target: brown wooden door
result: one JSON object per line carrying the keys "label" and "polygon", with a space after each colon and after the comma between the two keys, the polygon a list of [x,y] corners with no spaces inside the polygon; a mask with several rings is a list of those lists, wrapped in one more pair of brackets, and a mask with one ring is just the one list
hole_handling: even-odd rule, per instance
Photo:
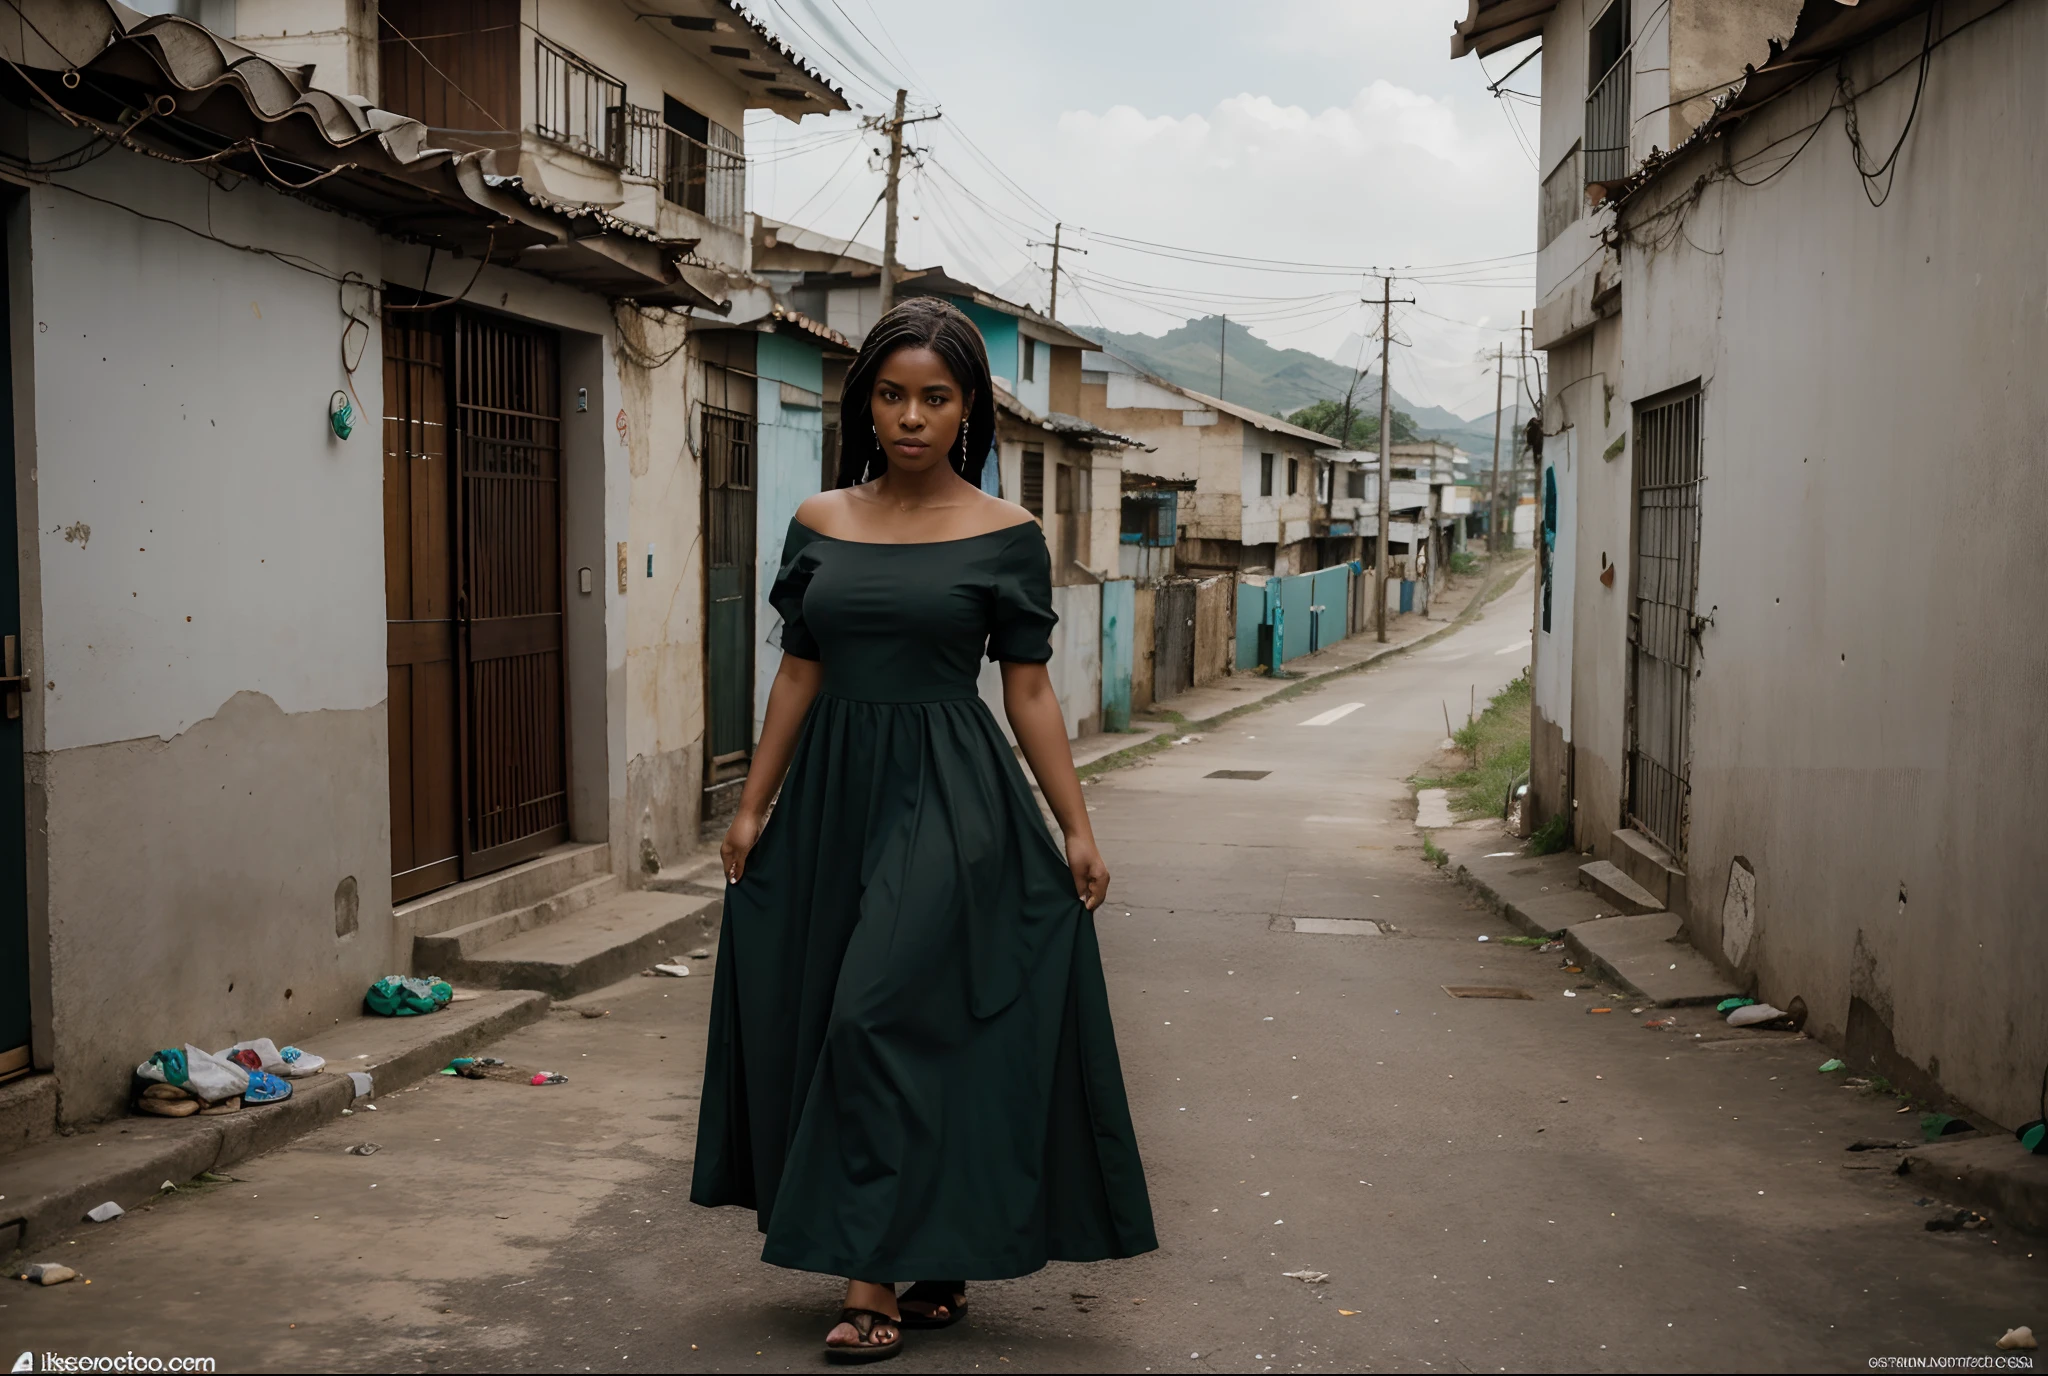
{"label": "brown wooden door", "polygon": [[564,716],[559,397],[556,340],[552,333],[466,312],[455,319],[455,430],[459,489],[457,527],[460,549],[457,618],[462,623],[464,783],[463,873],[472,876],[532,857],[568,836]]}
{"label": "brown wooden door", "polygon": [[446,334],[428,313],[392,312],[384,325],[384,480],[393,898],[401,901],[460,879],[457,634],[451,468],[448,459]]}

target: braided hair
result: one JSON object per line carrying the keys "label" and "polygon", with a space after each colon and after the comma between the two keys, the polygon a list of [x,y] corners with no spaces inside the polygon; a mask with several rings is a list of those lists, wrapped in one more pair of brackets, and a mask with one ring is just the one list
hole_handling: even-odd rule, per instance
{"label": "braided hair", "polygon": [[958,475],[979,488],[984,462],[993,446],[995,431],[993,385],[984,340],[975,325],[959,308],[940,297],[920,296],[907,299],[887,312],[868,334],[845,378],[842,394],[841,445],[835,487],[851,487],[881,476],[888,464],[879,444],[872,419],[872,393],[883,362],[905,348],[928,348],[942,360],[965,395],[967,406],[962,432],[949,453],[949,464]]}

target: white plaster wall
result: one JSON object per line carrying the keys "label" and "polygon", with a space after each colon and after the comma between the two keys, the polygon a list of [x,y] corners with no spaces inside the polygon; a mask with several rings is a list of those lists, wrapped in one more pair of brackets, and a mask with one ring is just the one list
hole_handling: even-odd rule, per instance
{"label": "white plaster wall", "polygon": [[[1886,205],[1870,206],[1836,119],[1786,172],[1761,189],[1717,185],[1687,223],[1691,242],[1627,258],[1624,319],[1631,399],[1698,376],[1705,384],[1705,458],[1698,607],[1713,612],[1694,695],[1690,923],[1704,949],[1720,950],[1720,899],[1732,857],[1744,855],[1757,871],[1755,972],[1765,999],[1805,998],[1821,1036],[1842,1037],[1853,997],[1884,1019],[1902,1057],[1999,1124],[2032,1117],[2048,1030],[2036,972],[2048,967],[2048,929],[2037,920],[2041,848],[2029,805],[2048,773],[2048,736],[2039,724],[2048,642],[2039,632],[2048,568],[2038,557],[2038,513],[2048,509],[2048,469],[2038,460],[2048,398],[2035,383],[2048,356],[2048,288],[2040,270],[2040,224],[2048,218],[2047,107],[2030,95],[2048,51],[2048,11],[2012,6],[1949,39],[1938,51]],[[1751,119],[1732,140],[1736,159],[1819,118],[1834,90],[1822,79]],[[1913,58],[1920,34],[1912,25],[1847,63],[1859,86]],[[1897,130],[1914,91],[1908,79],[1865,98],[1864,128]],[[1666,185],[1681,190],[1709,163],[1673,167]],[[1987,129],[2019,161],[1984,157]]]}
{"label": "white plaster wall", "polygon": [[[328,396],[346,383],[336,346],[343,324],[334,283],[264,255],[248,253],[46,186],[30,190],[36,478],[41,519],[42,641],[32,661],[47,686],[39,701],[43,750],[147,736],[171,737],[214,714],[236,692],[261,692],[288,713],[373,706],[386,696],[379,339],[369,339],[354,384],[362,402],[356,433],[346,444],[328,433]],[[72,175],[83,190],[149,205],[149,213],[302,256],[329,269],[380,277],[380,244],[366,227],[252,187],[230,196],[188,171],[137,158],[108,157]]]}
{"label": "white plaster wall", "polygon": [[1100,721],[1101,585],[1092,582],[1053,588],[1053,606],[1060,620],[1053,633],[1053,656],[1049,668],[1070,739],[1096,728]]}
{"label": "white plaster wall", "polygon": [[1034,375],[1029,381],[1022,377],[1023,370],[1020,364],[1015,394],[1019,402],[1041,416],[1050,412],[1050,375],[1052,367],[1051,345],[1019,335],[1020,349],[1027,348],[1034,352]]}

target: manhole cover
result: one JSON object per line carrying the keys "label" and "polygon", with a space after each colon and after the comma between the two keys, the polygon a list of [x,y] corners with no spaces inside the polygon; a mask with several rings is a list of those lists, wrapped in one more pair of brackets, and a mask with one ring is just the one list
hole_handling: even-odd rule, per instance
{"label": "manhole cover", "polygon": [[1375,936],[1383,934],[1377,922],[1367,919],[1337,919],[1313,917],[1295,917],[1291,920],[1294,933],[1355,936]]}
{"label": "manhole cover", "polygon": [[1226,769],[1211,772],[1204,777],[1215,779],[1224,779],[1254,781],[1267,777],[1271,771],[1263,770],[1236,770]]}
{"label": "manhole cover", "polygon": [[1524,989],[1502,986],[1440,986],[1453,998],[1529,1000],[1533,997]]}

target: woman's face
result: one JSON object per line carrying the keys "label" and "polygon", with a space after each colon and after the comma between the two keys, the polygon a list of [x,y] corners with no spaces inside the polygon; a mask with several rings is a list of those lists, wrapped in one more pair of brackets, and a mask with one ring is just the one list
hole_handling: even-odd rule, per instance
{"label": "woman's face", "polygon": [[948,463],[967,415],[972,396],[965,392],[939,355],[925,347],[907,347],[888,355],[878,371],[869,404],[878,442],[890,467],[916,473]]}

